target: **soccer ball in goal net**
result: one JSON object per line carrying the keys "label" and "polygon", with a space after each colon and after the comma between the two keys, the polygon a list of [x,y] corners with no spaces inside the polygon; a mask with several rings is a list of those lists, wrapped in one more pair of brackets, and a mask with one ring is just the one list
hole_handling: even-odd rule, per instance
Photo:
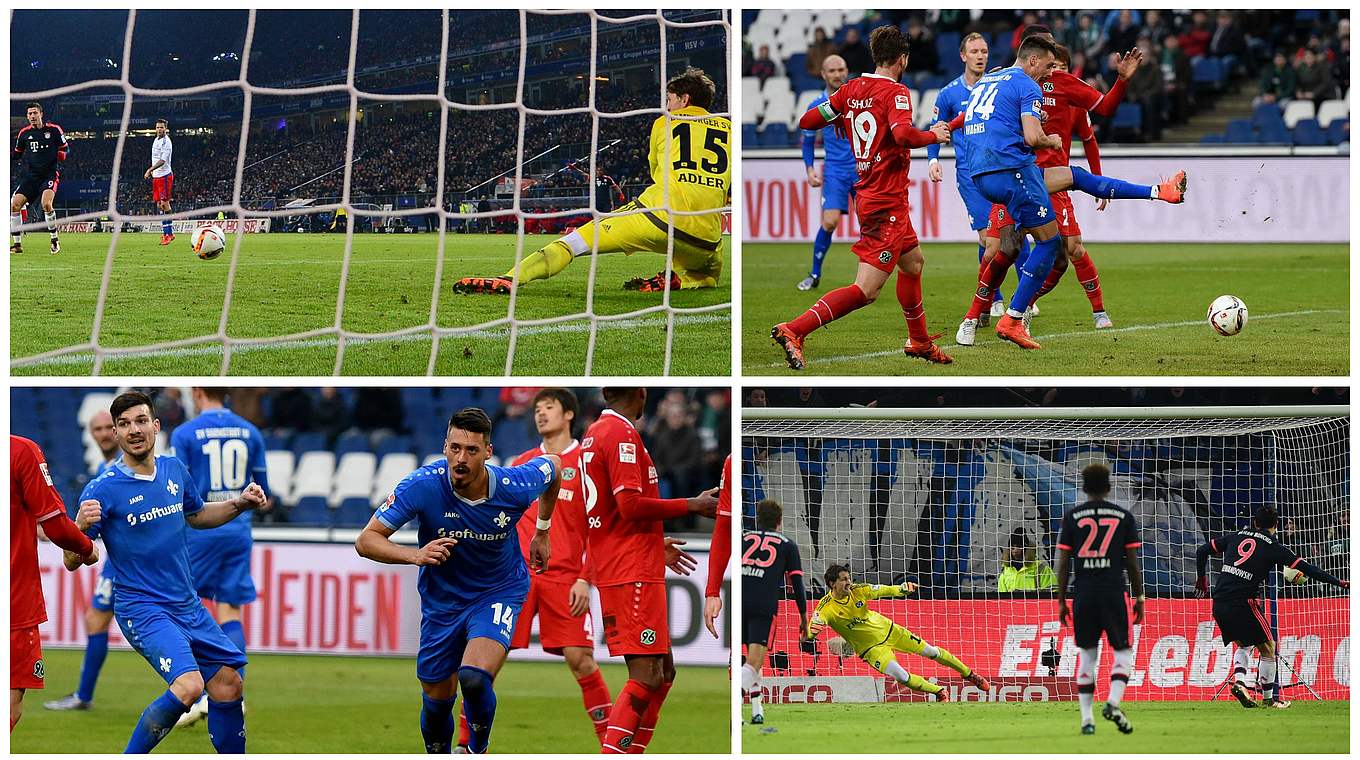
{"label": "soccer ball in goal net", "polygon": [[[14,259],[14,335],[10,365],[21,374],[480,375],[723,375],[730,370],[731,300],[726,223],[735,146],[730,138],[731,10],[510,10],[130,10],[123,15],[60,10],[62,29],[89,29],[89,46],[121,51],[95,66],[25,67],[12,81],[11,102],[36,101],[72,135],[71,161],[62,169],[62,184],[81,189],[59,197],[56,217],[12,224],[16,249],[23,233],[62,235],[61,257]],[[220,262],[202,267],[185,244],[204,220],[216,220],[227,235]],[[214,48],[169,56],[159,41],[205,25],[213,28]],[[175,298],[127,300],[128,283],[154,283],[175,281]],[[16,38],[47,28],[59,12],[18,11]],[[465,279],[493,284],[459,290]]]}
{"label": "soccer ball in goal net", "polygon": [[[1079,472],[1090,463],[1106,463],[1112,474],[1110,500],[1135,514],[1141,535],[1140,562],[1148,596],[1144,621],[1132,631],[1135,659],[1125,698],[1140,700],[1227,700],[1234,646],[1223,643],[1211,614],[1211,601],[1194,598],[1197,549],[1212,538],[1248,527],[1255,508],[1270,505],[1280,514],[1278,538],[1300,556],[1342,579],[1349,579],[1349,408],[1333,406],[1063,409],[747,409],[743,411],[743,502],[748,520],[757,501],[771,498],[783,504],[783,532],[799,545],[811,595],[827,593],[821,576],[830,564],[846,565],[855,583],[920,583],[912,598],[871,602],[878,611],[992,679],[991,694],[962,694],[964,700],[1075,699],[1076,648],[1070,627],[1060,627],[1054,598],[1056,546],[1062,514],[1085,500]],[[1316,582],[1292,583],[1275,571],[1265,586],[1263,609],[1280,654],[1278,681],[1289,698],[1349,698],[1348,592]],[[855,657],[830,650],[825,633],[814,648],[800,647],[793,602],[784,601],[771,642],[774,682],[816,683],[829,701],[842,688],[844,701],[918,699]],[[947,686],[963,686],[955,673],[923,658],[911,657],[910,669]],[[1100,673],[1109,673],[1111,654],[1102,642]],[[1211,557],[1208,580],[1215,582],[1220,562]],[[876,679],[872,689],[840,676]],[[1256,684],[1254,652],[1245,682]]]}

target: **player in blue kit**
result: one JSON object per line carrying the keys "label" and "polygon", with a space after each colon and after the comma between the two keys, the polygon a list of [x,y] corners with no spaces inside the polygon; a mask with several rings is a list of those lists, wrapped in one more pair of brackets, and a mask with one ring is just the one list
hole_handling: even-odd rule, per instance
{"label": "player in blue kit", "polygon": [[[935,104],[933,121],[949,122],[965,111],[973,88],[986,70],[989,53],[986,37],[973,31],[960,41],[960,56],[965,66],[963,74],[940,89]],[[966,135],[960,130],[951,134],[955,158],[956,184],[969,218],[970,228],[978,233],[978,247],[979,265],[983,263],[989,246],[1000,247],[1001,239],[986,236],[992,203],[981,196],[971,181],[967,156]],[[939,163],[940,143],[927,145],[929,164],[928,176],[933,183],[943,180],[943,171]],[[979,314],[979,325],[986,326],[993,311],[1000,315],[1003,296],[999,288],[993,292],[993,310]],[[1014,228],[1007,228],[1012,234]]]}
{"label": "player in blue kit", "polygon": [[[382,563],[418,565],[422,615],[416,674],[423,690],[420,727],[428,753],[450,753],[455,727],[452,711],[460,686],[464,696],[463,708],[471,734],[468,748],[475,753],[487,752],[496,705],[493,681],[506,658],[515,621],[529,590],[529,579],[516,528],[521,516],[536,499],[540,503],[536,531],[530,543],[530,562],[539,573],[549,560],[549,530],[559,484],[560,459],[547,453],[514,468],[486,464],[491,452],[491,421],[482,409],[466,408],[452,415],[447,431],[443,457],[413,472],[399,483],[355,541],[359,555]],[[390,536],[413,519],[418,520],[419,549],[392,543]]]}
{"label": "player in blue kit", "polygon": [[[842,215],[848,212],[858,177],[855,160],[848,136],[837,134],[835,127],[826,127],[820,130],[803,130],[802,151],[809,186],[822,189],[821,201],[822,209],[821,226],[814,241],[811,271],[797,286],[800,291],[807,291],[819,286],[822,264],[832,242],[832,237]],[[825,102],[849,79],[846,61],[840,55],[829,55],[824,59],[821,74],[826,86],[822,94],[809,105],[811,109]],[[822,135],[825,158],[820,169],[815,165],[815,141],[819,131]]]}
{"label": "player in blue kit", "polygon": [[154,455],[159,424],[153,415],[151,398],[134,390],[117,396],[109,407],[123,459],[86,486],[75,522],[91,538],[102,536],[117,577],[113,595],[115,617],[125,637],[170,687],[143,711],[124,752],[146,754],[168,734],[179,717],[206,691],[209,697],[208,726],[211,741],[219,753],[245,753],[245,734],[240,670],[247,659],[215,623],[197,598],[189,567],[185,526],[201,529],[216,527],[266,503],[264,491],[252,482],[237,497],[206,503],[200,498],[184,465],[175,457]]}
{"label": "player in blue kit", "polygon": [[[191,388],[191,396],[198,416],[174,429],[171,455],[179,459],[188,469],[199,497],[205,501],[228,498],[253,481],[269,496],[264,440],[258,429],[248,421],[224,407],[227,388]],[[216,622],[244,655],[246,649],[241,608],[256,599],[256,591],[250,572],[252,546],[251,517],[243,515],[217,528],[190,532],[187,536],[190,566],[198,597],[214,601]],[[206,695],[179,719],[177,727],[188,726],[207,715]]]}

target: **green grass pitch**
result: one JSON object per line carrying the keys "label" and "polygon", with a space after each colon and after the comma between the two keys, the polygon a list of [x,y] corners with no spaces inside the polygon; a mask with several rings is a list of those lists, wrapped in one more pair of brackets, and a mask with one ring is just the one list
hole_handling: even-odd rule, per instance
{"label": "green grass pitch", "polygon": [[[226,293],[232,241],[221,258],[206,263],[193,256],[185,233],[163,248],[154,234],[122,235],[113,264],[99,344],[107,348],[139,346],[217,333]],[[344,251],[344,235],[246,234],[241,250],[226,330],[232,338],[260,338],[334,327]],[[31,234],[27,253],[11,257],[11,359],[89,342],[110,235],[64,234],[59,256],[46,253],[46,238]],[[355,235],[342,323],[345,330],[366,333],[387,332],[424,324],[429,320],[438,248],[437,235]],[[454,295],[450,288],[460,277],[500,275],[514,262],[515,235],[448,234],[437,318],[439,327],[467,327],[507,317],[509,297]],[[665,355],[666,313],[599,323],[592,375],[661,375]],[[578,376],[584,373],[590,322],[583,318],[563,323],[520,328],[512,374]],[[731,364],[731,309],[676,316],[671,374],[726,376]],[[333,374],[337,352],[334,336],[298,340],[280,347],[234,347],[229,374],[259,376]],[[650,253],[599,256],[594,298],[596,315],[615,315],[659,305],[663,296],[622,290],[624,280],[652,276],[664,267],[664,256]],[[347,342],[341,375],[425,375],[432,342],[427,332],[396,339]],[[515,307],[518,320],[538,320],[585,311],[590,260],[581,259],[553,278],[524,286]],[[441,340],[435,375],[503,375],[509,346],[508,326]],[[210,343],[134,357],[106,358],[103,375],[218,375],[222,361],[221,344]],[[92,353],[14,369],[16,375],[89,375],[93,368]],[[673,307],[691,308],[731,302],[727,276],[718,288],[671,293]],[[550,236],[526,236],[524,255],[553,240]]]}
{"label": "green grass pitch", "polygon": [[[1088,301],[1070,268],[1054,291],[1043,298],[1031,331],[1044,348],[1027,352],[997,338],[992,328],[979,329],[975,347],[958,347],[952,339],[976,289],[976,245],[961,243],[929,243],[922,246],[926,259],[923,286],[928,325],[955,360],[951,365],[929,365],[901,354],[907,333],[891,277],[875,303],[811,335],[805,345],[806,373],[838,375],[903,375],[921,377],[966,375],[1227,376],[1345,376],[1349,370],[1349,253],[1346,244],[1087,244],[1099,269],[1105,305],[1115,329],[1094,331]],[[800,315],[822,293],[852,282],[857,261],[844,243],[833,246],[826,259],[820,289],[806,293],[795,290],[810,264],[810,244],[748,244],[743,246],[742,362],[747,375],[790,375],[781,351],[768,337],[772,326]],[[1222,293],[1238,296],[1249,306],[1250,320],[1242,334],[1228,338],[1217,336],[1204,320],[1210,302]],[[1013,269],[1002,288],[1008,299],[1017,280]]]}
{"label": "green grass pitch", "polygon": [[[248,748],[251,753],[416,754],[425,752],[419,728],[420,694],[412,658],[388,658],[251,654],[245,689]],[[78,678],[82,652],[77,650],[46,650],[47,688],[26,693],[23,717],[11,735],[12,753],[108,754],[121,752],[144,708],[166,688],[141,657],[129,651],[110,651],[97,688],[93,710],[76,712],[54,712],[43,709],[42,702],[72,692]],[[508,662],[496,680],[498,707],[491,743],[493,753],[599,753],[599,745],[582,705],[579,688],[564,664]],[[681,666],[649,751],[669,753],[725,753],[729,751],[730,697],[725,668]],[[213,753],[203,720],[190,727],[173,731],[155,750],[159,753]],[[613,695],[621,689],[627,677],[624,665],[606,664],[601,666]]]}
{"label": "green grass pitch", "polygon": [[[767,705],[765,726],[749,725],[749,707],[744,709],[741,740],[743,753],[795,753],[819,750],[832,754],[933,753],[961,753],[988,755],[1021,753],[1182,754],[1232,753],[1293,755],[1349,752],[1349,703],[1296,698],[1289,710],[1243,709],[1235,702],[1125,702],[1124,709],[1134,726],[1133,734],[1121,735],[1112,723],[1102,719],[1096,706],[1096,735],[1081,735],[1078,707],[1075,702],[952,704],[919,703],[822,705]],[[835,737],[855,737],[841,744]]]}

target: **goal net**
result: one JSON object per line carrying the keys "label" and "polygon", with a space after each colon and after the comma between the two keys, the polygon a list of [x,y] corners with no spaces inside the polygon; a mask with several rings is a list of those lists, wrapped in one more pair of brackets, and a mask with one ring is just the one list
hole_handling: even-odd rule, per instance
{"label": "goal net", "polygon": [[[620,304],[599,291],[620,284],[601,275],[598,255],[574,265],[589,272],[581,297],[559,307],[545,307],[534,291],[478,300],[491,310],[452,299],[451,286],[461,276],[499,275],[517,265],[542,243],[526,244],[526,233],[561,232],[586,221],[647,212],[674,231],[678,216],[727,214],[731,207],[697,210],[673,209],[668,185],[658,207],[600,210],[590,178],[621,154],[642,166],[631,194],[647,183],[648,126],[664,116],[669,148],[673,124],[702,117],[669,114],[664,83],[702,52],[719,90],[710,115],[729,117],[731,11],[667,10],[649,12],[576,10],[428,11],[427,23],[395,35],[374,15],[400,11],[351,11],[347,47],[337,31],[343,78],[322,76],[307,50],[292,49],[268,11],[244,10],[244,42],[219,55],[193,86],[164,87],[165,76],[145,76],[149,16],[165,11],[128,10],[121,59],[108,59],[108,76],[10,95],[12,103],[34,100],[60,104],[62,97],[100,95],[111,152],[92,176],[106,178],[107,204],[58,218],[62,231],[112,231],[88,325],[88,339],[12,353],[11,367],[49,373],[73,366],[109,374],[112,359],[219,356],[224,376],[248,353],[335,349],[320,373],[347,374],[346,351],[386,344],[428,343],[409,364],[361,374],[446,374],[459,372],[449,357],[469,355],[464,338],[484,339],[505,352],[504,374],[545,374],[542,363],[527,368],[517,349],[534,352],[551,345],[584,374],[619,374],[620,356],[644,334],[649,354],[661,357],[655,374],[672,375],[676,334],[699,324],[730,324],[730,297],[679,306],[670,287]],[[197,335],[174,319],[140,322],[126,312],[136,304],[117,295],[148,261],[117,255],[138,230],[158,232],[164,218],[182,235],[222,212],[229,242],[217,267],[226,266],[224,290],[190,293],[194,300],[221,298],[220,319]],[[147,128],[159,113],[178,112],[222,94],[240,113],[239,123],[216,125],[224,143],[212,159],[194,160],[194,136],[175,133],[178,182],[213,188],[188,205],[177,197],[172,214],[158,213],[141,186]],[[257,294],[241,282],[274,284],[261,267],[290,265],[262,253],[251,232],[289,229],[301,218],[329,220],[340,210],[334,230],[344,246],[326,247],[325,284],[265,315],[278,328],[264,333],[255,314],[244,309]],[[434,279],[426,311],[416,295],[411,320],[399,324],[355,284],[366,242],[356,256],[355,232],[381,226],[384,231],[436,230],[410,261],[411,274]],[[365,113],[385,108],[421,118],[419,178],[420,190],[382,206],[363,201],[360,177],[384,179],[404,168],[364,123]],[[450,229],[509,232],[490,271],[474,271],[460,257]],[[340,116],[313,139],[283,148],[260,120],[306,120],[318,131],[317,108]],[[571,202],[543,203],[541,190],[558,186],[567,170],[582,178]],[[290,58],[305,76],[278,86],[263,70]],[[296,374],[285,352],[263,372],[258,361],[247,363],[249,374]],[[263,177],[277,164],[292,182],[268,187],[269,202],[258,202]],[[504,41],[466,15],[503,14]],[[16,228],[45,249],[41,214]],[[567,61],[572,64],[570,94],[549,85],[548,76],[563,77]],[[478,59],[511,73],[507,83],[477,69]],[[643,278],[663,267],[660,260],[632,260]],[[725,371],[730,361],[725,347],[710,375]],[[671,234],[663,270],[672,271],[674,238]],[[494,133],[485,140],[469,139],[468,128]],[[78,156],[95,139],[72,142]],[[477,77],[490,83],[474,96]],[[570,344],[544,342],[566,335]],[[621,35],[633,48],[615,47]],[[569,22],[579,33],[560,32]],[[478,141],[497,145],[491,154]]]}
{"label": "goal net", "polygon": [[[873,602],[880,612],[993,679],[993,693],[968,692],[954,673],[924,658],[902,655],[905,668],[954,688],[963,700],[1075,699],[1077,651],[1070,628],[1060,628],[1054,600],[1056,545],[1062,514],[1083,501],[1079,471],[1090,463],[1106,463],[1112,472],[1112,501],[1135,513],[1141,533],[1140,559],[1148,597],[1143,624],[1134,627],[1135,662],[1126,698],[1145,700],[1227,699],[1233,647],[1222,644],[1207,601],[1194,598],[1197,548],[1211,538],[1249,526],[1253,509],[1270,504],[1280,514],[1280,537],[1294,552],[1343,579],[1349,579],[1349,407],[1056,408],[1022,409],[743,409],[743,501],[748,517],[760,499],[782,503],[785,532],[800,546],[811,595],[825,594],[824,571],[832,563],[849,566],[854,582],[889,584],[913,581],[922,587],[911,599]],[[1278,570],[1267,584],[1264,605],[1280,654],[1279,680],[1288,698],[1349,698],[1348,593],[1320,583],[1286,584]],[[890,701],[916,698],[854,657],[842,655],[826,632],[809,652],[800,647],[793,604],[786,600],[771,644],[774,701]],[[1111,654],[1102,642],[1099,685],[1110,671]],[[1219,560],[1210,558],[1210,583],[1217,578]],[[1254,655],[1247,682],[1256,683]]]}

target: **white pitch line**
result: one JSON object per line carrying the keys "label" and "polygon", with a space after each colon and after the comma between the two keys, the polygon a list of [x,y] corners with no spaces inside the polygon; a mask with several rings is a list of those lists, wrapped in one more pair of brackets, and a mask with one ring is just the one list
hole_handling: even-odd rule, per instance
{"label": "white pitch line", "polygon": [[[143,352],[132,349],[108,349],[104,351],[105,361],[128,358],[181,358],[221,354],[223,348],[220,344],[205,345]],[[303,349],[334,346],[338,343],[335,336],[285,341],[272,344],[244,344],[232,346],[233,354],[285,349]],[[589,332],[588,320],[582,318],[581,323],[574,322],[532,326],[520,328],[519,336]],[[638,319],[600,321],[596,330],[603,332],[666,325],[664,316]],[[361,338],[347,338],[348,346],[372,343],[405,343],[431,340],[431,335],[410,334],[393,337]],[[88,352],[61,356],[26,365],[20,368],[69,365],[92,362],[95,354]],[[675,319],[676,326],[730,322],[730,314],[717,314],[678,315]],[[447,336],[443,339],[470,338],[480,340],[509,340],[509,327],[504,327]]]}
{"label": "white pitch line", "polygon": [[[1049,334],[1037,334],[1033,336],[1044,341],[1077,337],[1098,337],[1115,334],[1201,325],[1206,321],[1202,320],[1195,320],[1139,325],[1101,330],[1092,329],[1072,332]],[[902,355],[901,349],[850,355],[813,356],[812,361],[817,364],[897,356]],[[1249,320],[1253,321],[1323,314],[1345,314],[1346,310],[1336,309],[1321,309],[1265,314],[1251,314]],[[961,346],[952,342],[941,346],[947,348],[960,348],[964,350],[973,350],[976,346]],[[767,368],[787,368],[785,361],[763,365]]]}

